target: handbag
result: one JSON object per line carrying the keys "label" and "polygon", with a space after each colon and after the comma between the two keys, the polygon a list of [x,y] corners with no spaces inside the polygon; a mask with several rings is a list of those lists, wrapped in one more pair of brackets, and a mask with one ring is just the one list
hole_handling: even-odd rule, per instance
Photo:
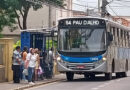
{"label": "handbag", "polygon": [[23,74],[27,76],[28,74],[28,69],[24,69],[23,72]]}
{"label": "handbag", "polygon": [[39,75],[43,74],[43,70],[42,70],[41,66],[39,66],[38,75]]}

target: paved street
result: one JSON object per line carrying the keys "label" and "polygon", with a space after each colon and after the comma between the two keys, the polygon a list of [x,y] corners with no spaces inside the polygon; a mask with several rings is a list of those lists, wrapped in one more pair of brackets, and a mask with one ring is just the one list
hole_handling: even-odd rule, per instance
{"label": "paved street", "polygon": [[66,81],[62,81],[49,84],[45,85],[32,88],[28,89],[29,90],[130,90],[130,71],[128,74],[128,77],[124,78],[118,78],[118,79],[114,77],[113,76],[113,80],[109,81],[104,80],[103,74],[102,77],[100,74],[100,76],[98,75],[95,80],[85,80],[82,75],[80,79],[79,76],[78,77],[79,79],[75,79],[74,81],[70,82]]}

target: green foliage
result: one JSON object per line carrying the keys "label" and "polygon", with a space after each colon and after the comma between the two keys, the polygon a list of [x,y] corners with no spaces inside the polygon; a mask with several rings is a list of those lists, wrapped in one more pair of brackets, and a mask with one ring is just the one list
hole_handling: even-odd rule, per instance
{"label": "green foliage", "polygon": [[[49,49],[52,48],[52,40],[46,40],[46,48],[48,50],[48,46],[49,46]],[[54,48],[57,48],[57,41],[53,41],[53,44],[54,44]],[[49,44],[49,45],[48,45]]]}
{"label": "green foliage", "polygon": [[0,32],[0,38],[3,38],[3,36]]}
{"label": "green foliage", "polygon": [[9,26],[11,28],[15,27],[14,26],[15,23],[16,25],[15,17],[16,19],[16,16],[14,12],[13,13],[13,9],[6,4],[6,0],[0,0],[0,33],[2,31],[5,26]]}
{"label": "green foliage", "polygon": [[14,49],[18,46],[22,47],[21,46],[21,40],[18,40],[13,46]]}
{"label": "green foliage", "polygon": [[[63,1],[65,0],[45,0],[47,2],[53,5],[59,6],[63,7]],[[42,1],[43,1],[43,0],[42,0]]]}

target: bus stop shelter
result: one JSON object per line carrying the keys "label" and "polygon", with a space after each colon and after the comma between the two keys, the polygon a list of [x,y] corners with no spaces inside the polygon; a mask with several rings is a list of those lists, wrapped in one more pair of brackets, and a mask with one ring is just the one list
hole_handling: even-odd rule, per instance
{"label": "bus stop shelter", "polygon": [[[54,43],[55,39],[57,39],[56,37],[57,33],[56,35],[57,31],[54,29],[45,29],[41,28],[43,29],[35,29],[21,30],[21,50],[23,50],[24,46],[28,47],[29,48],[36,48],[41,49],[45,56],[43,56],[43,57],[45,61],[43,66],[46,77],[47,77],[49,78],[50,76],[49,77],[50,73],[49,64],[45,62],[49,62],[46,60],[49,60],[49,55],[48,57],[49,53],[49,50],[52,48],[54,48]],[[57,74],[56,65],[56,64],[55,61],[53,66],[54,66],[53,72],[55,73],[56,72]]]}
{"label": "bus stop shelter", "polygon": [[[37,48],[43,50],[41,51],[46,51],[47,49],[47,51],[51,48],[48,46],[52,46],[53,48],[54,44],[54,37],[57,37],[54,35],[57,31],[54,29],[46,29],[42,28],[40,29],[33,29],[21,30],[21,50],[23,50],[23,47],[26,46],[29,48]],[[52,45],[50,45],[49,41],[52,40]]]}

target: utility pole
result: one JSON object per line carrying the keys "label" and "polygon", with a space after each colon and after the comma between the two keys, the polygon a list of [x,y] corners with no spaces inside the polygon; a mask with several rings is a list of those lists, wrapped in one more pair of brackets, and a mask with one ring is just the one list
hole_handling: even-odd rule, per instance
{"label": "utility pole", "polygon": [[52,10],[51,12],[52,9],[50,3],[49,5],[49,11],[48,24],[50,30],[51,26],[51,21],[52,17],[51,19]]}
{"label": "utility pole", "polygon": [[107,0],[102,0],[102,4],[101,11],[101,17],[103,17],[104,19],[106,12],[106,7],[109,3],[108,4]]}
{"label": "utility pole", "polygon": [[86,4],[85,7],[87,11],[87,16],[89,16],[89,13],[88,2],[86,7]]}
{"label": "utility pole", "polygon": [[[48,14],[49,14],[48,17],[48,27],[50,31],[51,25],[51,7],[50,3],[48,9],[49,7],[48,11],[49,9]],[[49,46],[50,43],[49,42],[50,40],[48,35],[48,53],[50,48],[49,49],[50,44]]]}
{"label": "utility pole", "polygon": [[98,0],[98,11],[100,14],[100,10],[101,0]]}

